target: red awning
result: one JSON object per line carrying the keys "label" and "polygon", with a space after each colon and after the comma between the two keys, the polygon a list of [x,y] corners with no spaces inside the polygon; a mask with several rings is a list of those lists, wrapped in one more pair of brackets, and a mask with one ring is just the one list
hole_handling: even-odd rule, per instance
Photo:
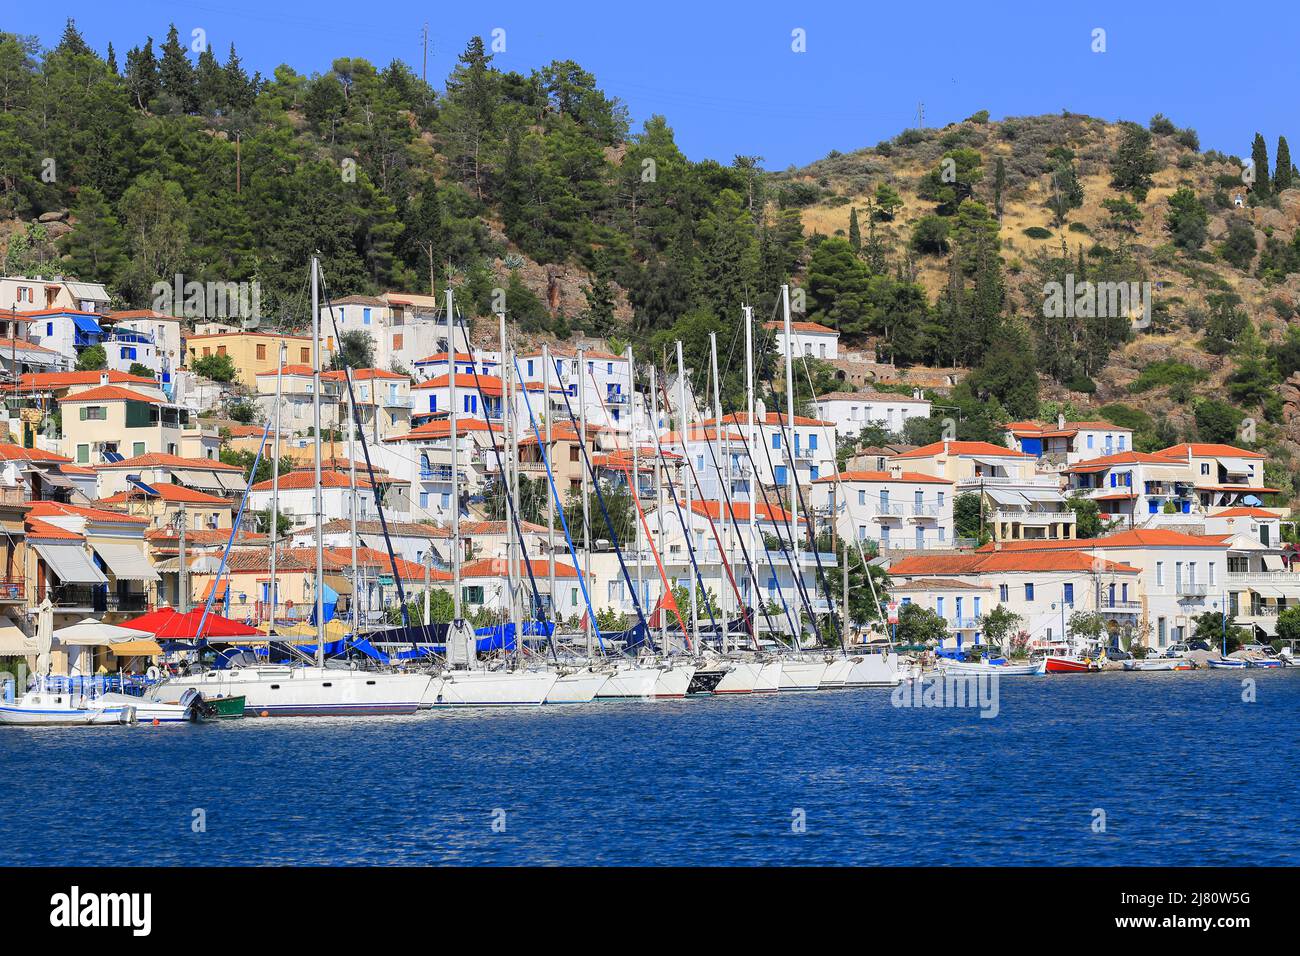
{"label": "red awning", "polygon": [[122,626],[157,634],[161,627],[172,618],[178,615],[177,611],[170,607],[162,607],[144,614],[136,618],[123,622]]}
{"label": "red awning", "polygon": [[253,627],[224,617],[216,613],[210,613],[203,625],[203,632],[200,634],[198,629],[203,618],[203,609],[199,608],[184,614],[176,613],[155,632],[157,637],[163,639],[183,639],[204,638],[209,639],[230,637],[260,636],[265,637],[264,633]]}

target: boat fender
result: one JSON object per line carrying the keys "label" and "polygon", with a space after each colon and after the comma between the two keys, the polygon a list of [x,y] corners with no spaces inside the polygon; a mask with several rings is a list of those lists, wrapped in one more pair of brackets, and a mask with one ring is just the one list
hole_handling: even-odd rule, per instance
{"label": "boat fender", "polygon": [[154,665],[150,665],[146,671],[146,676],[148,680],[153,681],[159,680],[161,676],[161,672],[158,667]]}

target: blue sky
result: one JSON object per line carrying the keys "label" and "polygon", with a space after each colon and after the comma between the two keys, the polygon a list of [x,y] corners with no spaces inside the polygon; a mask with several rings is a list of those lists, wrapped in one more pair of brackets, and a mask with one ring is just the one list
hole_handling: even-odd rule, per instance
{"label": "blue sky", "polygon": [[[994,117],[1069,111],[1144,122],[1157,111],[1200,132],[1202,146],[1245,155],[1255,130],[1264,133],[1272,153],[1278,134],[1300,137],[1294,105],[1300,92],[1300,60],[1295,54],[1300,5],[1125,2],[1056,3],[1013,0],[893,2],[719,4],[662,0],[584,4],[521,2],[450,4],[340,0],[227,1],[188,3],[135,0],[126,4],[59,1],[12,7],[0,27],[55,44],[69,15],[101,54],[111,40],[122,63],[127,49],[151,34],[160,43],[173,20],[184,38],[200,27],[222,59],[233,40],[247,69],[269,73],[282,62],[305,74],[325,71],[335,56],[360,56],[382,65],[397,56],[420,70],[422,25],[430,23],[429,79],[439,88],[469,36],[504,29],[506,48],[496,63],[522,73],[555,59],[573,59],[595,73],[604,90],[627,103],[636,129],[651,113],[664,113],[688,157],[729,162],[736,153],[762,155],[769,170],[812,161],[835,149],[845,152],[873,144],[917,123],[917,103],[924,102],[926,126],[941,126],[987,108]],[[806,53],[791,50],[794,29],[805,30]],[[1094,29],[1105,30],[1105,52],[1092,52]]]}

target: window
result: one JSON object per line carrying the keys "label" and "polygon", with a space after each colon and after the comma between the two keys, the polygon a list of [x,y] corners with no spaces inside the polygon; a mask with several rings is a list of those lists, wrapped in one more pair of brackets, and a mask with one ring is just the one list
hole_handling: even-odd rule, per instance
{"label": "window", "polygon": [[1205,476],[1210,474],[1210,467],[1208,463],[1201,463],[1200,467],[1200,471],[1201,475]]}
{"label": "window", "polygon": [[133,448],[132,457],[138,457],[144,455],[146,452],[146,443],[141,441],[137,441],[133,443]]}
{"label": "window", "polygon": [[1086,437],[1086,445],[1088,449],[1092,449],[1094,446],[1094,437],[1090,432]]}
{"label": "window", "polygon": [[363,308],[363,324],[370,325],[372,320],[372,310],[369,308]]}
{"label": "window", "polygon": [[90,446],[87,444],[79,444],[77,447],[76,460],[78,464],[89,464],[89,450]]}
{"label": "window", "polygon": [[787,483],[787,467],[784,465],[775,466],[774,477],[774,483],[778,485],[783,485]]}
{"label": "window", "polygon": [[81,409],[80,420],[90,420],[105,421],[107,418],[107,408],[103,406],[83,406]]}
{"label": "window", "polygon": [[422,491],[419,495],[419,506],[423,509],[427,509],[429,496],[427,492]]}
{"label": "window", "polygon": [[815,434],[811,434],[809,437],[809,449],[814,451],[818,449],[818,436]]}
{"label": "window", "polygon": [[477,395],[467,395],[463,397],[463,411],[470,413],[475,413],[477,410]]}
{"label": "window", "polygon": [[1025,597],[1025,602],[1031,602],[1034,600],[1034,587],[1033,583],[1027,583],[1024,585]]}
{"label": "window", "polygon": [[959,596],[955,598],[955,620],[960,622],[962,618],[963,604],[963,598]]}
{"label": "window", "polygon": [[999,600],[1006,603],[1009,599],[1009,586],[1005,584],[999,585]]}
{"label": "window", "polygon": [[607,363],[607,374],[613,374],[613,363]]}
{"label": "window", "polygon": [[1216,563],[1212,561],[1208,563],[1208,585],[1212,588],[1216,586],[1217,578]]}
{"label": "window", "polygon": [[774,432],[771,437],[771,446],[773,450],[780,450],[781,446],[781,437],[779,432]]}
{"label": "window", "polygon": [[935,608],[936,614],[940,617],[944,616],[944,596],[937,596],[935,602]]}
{"label": "window", "polygon": [[300,362],[307,364],[311,363],[310,348],[300,348]]}
{"label": "window", "polygon": [[530,359],[526,363],[527,373],[530,377],[534,375],[534,361]]}
{"label": "window", "polygon": [[403,347],[403,334],[399,333],[393,335],[392,348],[395,351],[400,351]]}
{"label": "window", "polygon": [[1072,606],[1074,602],[1074,587],[1072,583],[1065,583],[1063,586],[1063,595],[1062,599],[1065,604]]}
{"label": "window", "polygon": [[217,345],[217,355],[222,356],[227,355],[227,350],[225,345]]}
{"label": "window", "polygon": [[814,481],[818,480],[819,476],[819,470],[818,466],[813,465],[810,469],[810,480]]}
{"label": "window", "polygon": [[466,602],[472,604],[483,604],[484,590],[482,586],[467,586],[463,588],[463,597]]}
{"label": "window", "polygon": [[54,332],[54,322],[47,322],[47,336],[53,336]]}
{"label": "window", "polygon": [[570,445],[569,450],[570,462],[578,462],[580,459],[581,448],[577,445]]}
{"label": "window", "polygon": [[981,598],[978,596],[973,596],[973,616],[977,621],[981,615]]}
{"label": "window", "polygon": [[1164,562],[1160,561],[1157,561],[1155,567],[1155,583],[1157,587],[1164,587]]}
{"label": "window", "polygon": [[137,357],[137,349],[134,347],[129,347],[123,346],[120,350],[122,360],[135,360]]}
{"label": "window", "polygon": [[256,344],[256,358],[259,360],[266,360],[266,348],[265,344]]}
{"label": "window", "polygon": [[859,505],[866,505],[866,491],[861,488],[858,492],[858,497]]}
{"label": "window", "polygon": [[571,588],[571,596],[570,603],[571,607],[575,607],[578,605],[579,589],[577,588]]}
{"label": "window", "polygon": [[607,588],[608,600],[611,602],[618,601],[622,601],[624,596],[624,582],[621,580],[611,580],[607,582]]}

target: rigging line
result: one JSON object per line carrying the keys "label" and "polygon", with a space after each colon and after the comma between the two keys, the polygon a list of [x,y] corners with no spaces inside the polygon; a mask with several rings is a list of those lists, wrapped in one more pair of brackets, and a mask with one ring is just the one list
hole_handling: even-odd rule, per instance
{"label": "rigging line", "polygon": [[[578,557],[564,513],[564,508],[559,498],[550,463],[550,456],[545,447],[528,394],[525,387],[523,394],[532,430],[541,454],[552,496],[558,505],[557,511],[559,515],[566,542],[577,573],[585,604],[602,653],[605,654],[605,648],[601,632],[582,571],[582,563]],[[520,373],[517,355],[514,359],[516,374]]]}
{"label": "rigging line", "polygon": [[[727,569],[736,596],[741,606],[746,608],[746,619],[747,627],[756,649],[760,648],[757,637],[750,605],[739,592],[730,563],[724,558],[724,565]],[[771,632],[775,632],[775,626],[763,602],[757,599],[757,577],[748,555],[749,546],[742,544],[741,550],[754,592],[755,602],[763,613]],[[723,497],[727,509],[728,517],[740,541],[746,541],[749,537],[741,532],[728,486],[722,481]],[[706,444],[715,473],[721,476],[721,469],[711,443],[706,437]],[[689,456],[685,456],[692,473],[697,490],[700,490],[701,498],[705,497],[697,475],[689,460]],[[723,434],[726,426],[721,422],[717,422],[715,427],[719,430],[715,434]],[[710,520],[716,542],[718,541],[716,528]],[[725,550],[719,541],[720,553],[725,554]],[[755,507],[751,494],[750,507]]]}
{"label": "rigging line", "polygon": [[[777,586],[777,593],[780,599],[787,621],[790,625],[792,634],[792,640],[796,640],[795,635],[801,633],[801,628],[796,628],[789,606],[784,597],[784,589],[781,585],[769,549],[764,541],[764,555],[773,580]],[[768,509],[768,520],[775,523],[775,518],[766,489],[758,479],[756,463],[748,447],[749,443],[747,438],[742,438],[742,445],[748,458],[753,476],[753,482],[763,494],[764,502]],[[750,505],[751,511],[757,519],[756,505],[751,492]],[[789,554],[785,551],[784,544],[778,532],[778,539],[789,564]],[[756,602],[758,599],[758,591],[757,578],[753,577]],[[797,574],[791,565],[791,573],[797,578]],[[771,621],[764,608],[765,615],[770,625]]]}
{"label": "rigging line", "polygon": [[[886,619],[884,608],[879,596],[861,540],[850,537],[862,563],[879,617],[882,622]],[[848,501],[843,485],[837,459],[834,477],[836,496],[836,502],[843,502],[846,510],[848,506]],[[810,389],[810,392],[814,391],[811,375],[806,356],[801,355],[801,360]],[[822,427],[823,437],[827,437],[827,425],[823,423]],[[832,514],[831,519],[834,523],[838,523],[836,516]],[[830,440],[834,441],[833,435]],[[846,620],[845,626],[849,625]]]}
{"label": "rigging line", "polygon": [[[817,545],[812,512],[808,509],[799,483],[794,461],[794,448],[786,431],[786,426],[782,421],[783,416],[778,413],[778,421],[792,470],[796,495],[800,508],[807,517],[812,549],[817,566],[818,578],[830,608],[830,618],[843,653],[847,656],[842,628],[834,609],[835,602],[827,584],[824,570]],[[793,421],[788,425],[793,433]]]}
{"label": "rigging line", "polygon": [[[816,626],[816,617],[805,592],[802,576],[792,554],[785,544],[785,538],[781,537],[781,522],[777,517],[766,487],[758,478],[758,463],[749,449],[749,438],[744,439],[745,457],[749,459],[750,468],[754,471],[754,483],[763,494],[763,502],[767,507],[767,514],[772,524],[776,525],[776,541],[780,546],[794,583],[794,590],[813,621],[813,629],[820,644],[822,635]],[[768,451],[766,442],[760,441],[767,456],[767,466],[775,480],[776,471],[772,464],[772,452]],[[776,579],[776,567],[772,560],[772,555],[764,545],[763,553],[767,555],[767,563]],[[785,590],[777,579],[776,588],[781,595],[781,604],[785,604]],[[803,627],[794,628],[793,619],[790,626],[797,635],[802,635]],[[789,516],[785,509],[780,510],[788,517],[784,519],[789,523]],[[784,613],[790,618],[789,605]],[[750,507],[754,507],[754,502],[750,500]]]}
{"label": "rigging line", "polygon": [[[586,446],[579,442],[584,463],[593,480],[593,485],[607,526],[609,530],[622,573],[629,589],[633,594],[633,601],[643,633],[653,648],[653,641],[649,638],[650,630],[640,600],[627,568],[613,523],[609,514],[599,480],[596,476]],[[578,426],[577,418],[573,412],[567,390],[562,389],[561,394],[564,399],[567,411],[576,431]],[[564,380],[558,362],[555,369],[559,381]]]}
{"label": "rigging line", "polygon": [[[518,540],[523,563],[527,570],[534,599],[534,612],[544,624],[548,622],[542,604],[532,565],[523,534],[516,503],[506,487],[504,466],[501,449],[494,438],[491,443],[498,468],[498,479],[502,486],[503,499]],[[491,437],[491,426],[487,419],[487,405],[478,370],[479,365],[462,318],[459,322],[452,316],[453,327],[460,325],[467,352],[471,357],[471,367],[477,393]],[[454,363],[455,342],[448,342],[449,377],[456,374]],[[505,388],[504,369],[505,355],[501,356],[502,372],[502,412],[504,417],[505,403],[508,399]],[[456,436],[451,434],[449,421],[449,447],[452,451],[452,468],[458,467],[455,454]],[[548,645],[554,659],[558,659],[552,635],[548,633]],[[522,636],[517,634],[516,639],[518,646],[523,647]],[[453,559],[459,546],[459,542],[453,542]],[[503,446],[506,440],[503,427],[500,432]],[[454,501],[451,505],[459,511],[460,501]],[[548,631],[554,632],[553,625]]]}
{"label": "rigging line", "polygon": [[[680,609],[676,604],[675,598],[671,596],[672,589],[669,583],[666,575],[666,571],[663,565],[659,549],[656,545],[652,535],[642,507],[639,500],[639,490],[633,490],[633,486],[630,482],[629,488],[646,536],[646,540],[649,545],[659,573],[665,594],[672,600],[674,613],[684,634],[686,633],[686,627],[684,621],[681,616]],[[601,402],[602,410],[606,415],[606,421],[610,420],[607,408],[604,399],[600,397],[599,389],[597,387],[596,392]],[[658,445],[657,436],[657,425],[652,431],[656,438],[656,445]],[[618,443],[618,437],[616,432],[614,439],[616,447]],[[593,385],[596,384],[592,375]],[[665,469],[667,464],[665,459],[664,463]],[[625,475],[629,473],[625,470]],[[630,470],[630,463],[628,466]],[[656,505],[658,508],[658,501]]]}
{"label": "rigging line", "polygon": [[[380,484],[375,475],[369,449],[355,399],[350,366],[345,364],[344,369],[353,424],[361,440],[361,445],[387,551],[392,566],[401,609],[403,628],[410,628],[410,617],[404,588],[388,526],[380,492]],[[342,340],[328,286],[324,279],[323,271],[318,267],[318,274],[324,299],[341,353]],[[321,442],[321,435],[315,435],[316,441]]]}
{"label": "rigging line", "polygon": [[[743,605],[744,601],[739,592],[726,555],[726,549],[718,536],[716,527],[708,512],[707,505],[703,505],[704,509],[704,516],[708,522],[715,542],[718,546],[721,564],[726,569],[728,577],[738,601]],[[691,474],[694,486],[699,493],[702,504],[708,500],[703,490],[687,450],[687,436],[689,432],[689,425],[680,434],[683,453],[683,460]],[[658,381],[661,394],[667,407],[668,397],[663,380],[661,377]],[[688,545],[691,549],[692,560],[694,564],[694,551],[688,531],[687,536]],[[700,426],[704,431],[705,444],[708,445],[707,426]],[[656,447],[660,446],[656,431]],[[711,610],[710,619],[716,629]],[[683,425],[686,417],[683,411]],[[707,590],[705,590],[705,597],[707,602]],[[704,590],[702,581],[700,589]],[[676,506],[675,494],[673,502]],[[696,570],[699,576],[698,564]],[[726,624],[724,619],[724,629]]]}
{"label": "rigging line", "polygon": [[[766,489],[759,481],[759,486],[769,510],[769,515],[777,530],[777,538],[791,571],[794,580],[796,592],[808,613],[817,641],[821,644],[821,635],[797,563],[798,550],[793,530],[789,531],[791,538],[791,547],[787,550],[786,541],[781,535],[782,521],[789,527],[790,519],[789,512],[782,508],[783,519],[778,519],[772,508]],[[775,479],[775,468],[766,442],[760,442],[764,450],[769,468]],[[756,473],[756,464],[750,454],[751,464]],[[802,626],[798,632],[802,636]]]}
{"label": "rigging line", "polygon": [[[697,562],[690,529],[677,498],[673,483],[669,481],[668,490],[679,519],[687,545],[689,559],[705,601],[706,609],[709,616],[711,626],[716,633],[717,624],[703,579]],[[657,428],[653,429],[656,449],[662,459],[662,451]],[[688,647],[692,650],[690,637],[683,622],[683,635]],[[685,443],[685,431],[682,435],[683,459],[689,464]],[[686,424],[686,412],[682,409],[682,425]],[[680,607],[676,613],[681,623]]]}

